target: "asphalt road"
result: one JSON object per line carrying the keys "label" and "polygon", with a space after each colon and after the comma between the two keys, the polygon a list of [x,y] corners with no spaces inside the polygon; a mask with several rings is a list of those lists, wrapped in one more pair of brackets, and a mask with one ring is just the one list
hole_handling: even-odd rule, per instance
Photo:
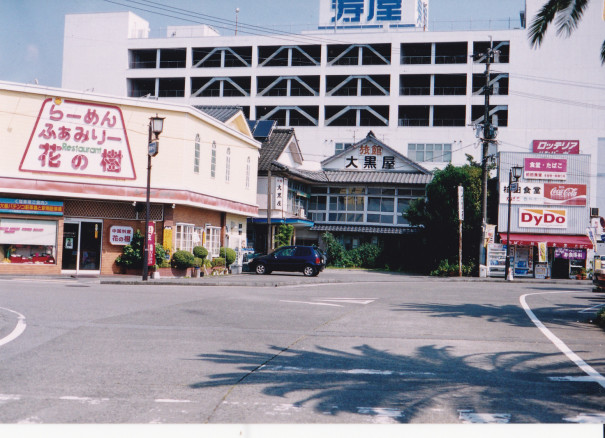
{"label": "asphalt road", "polygon": [[298,275],[234,276],[220,284],[207,282],[202,285],[156,284],[100,284],[98,279],[0,277],[0,423],[80,423],[311,424],[601,423],[605,421],[605,384],[604,331],[589,322],[605,302],[605,294],[592,293],[588,282],[550,283],[461,282],[382,273],[329,271],[310,279]]}

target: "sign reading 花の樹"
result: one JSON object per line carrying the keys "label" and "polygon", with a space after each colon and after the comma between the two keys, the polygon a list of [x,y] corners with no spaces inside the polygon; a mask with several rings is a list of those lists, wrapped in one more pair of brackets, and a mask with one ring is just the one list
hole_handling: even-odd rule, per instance
{"label": "sign reading \u82b1\u306e\u6a39", "polygon": [[19,171],[40,173],[123,179],[136,179],[128,138],[120,107],[86,102],[81,102],[57,98],[44,100],[28,144],[19,167]]}

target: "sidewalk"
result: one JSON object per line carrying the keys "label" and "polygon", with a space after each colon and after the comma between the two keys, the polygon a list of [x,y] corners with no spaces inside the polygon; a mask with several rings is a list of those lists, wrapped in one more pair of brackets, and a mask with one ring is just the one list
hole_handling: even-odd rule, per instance
{"label": "sidewalk", "polygon": [[[452,277],[435,277],[396,272],[355,269],[327,269],[315,277],[306,277],[298,273],[279,272],[268,275],[257,275],[253,273],[234,274],[222,276],[209,276],[198,278],[166,278],[142,280],[142,276],[125,275],[91,276],[82,275],[77,277],[70,275],[40,276],[25,276],[14,274],[6,274],[0,275],[0,280],[18,280],[33,281],[37,280],[73,281],[112,285],[138,285],[223,286],[274,287],[319,284],[373,283],[388,282],[470,282],[505,283],[504,278]],[[581,286],[589,288],[593,287],[592,280],[515,278],[511,283],[519,283]]]}

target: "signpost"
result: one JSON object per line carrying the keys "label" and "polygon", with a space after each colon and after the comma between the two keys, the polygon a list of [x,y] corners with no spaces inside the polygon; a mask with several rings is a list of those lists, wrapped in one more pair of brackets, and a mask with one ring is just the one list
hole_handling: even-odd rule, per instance
{"label": "signpost", "polygon": [[458,204],[459,226],[459,277],[463,276],[462,275],[462,223],[464,220],[464,189],[462,186],[458,186]]}

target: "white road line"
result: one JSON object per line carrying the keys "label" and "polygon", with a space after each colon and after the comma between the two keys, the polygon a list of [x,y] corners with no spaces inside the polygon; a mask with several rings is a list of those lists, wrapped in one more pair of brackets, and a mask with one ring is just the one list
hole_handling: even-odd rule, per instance
{"label": "white road line", "polygon": [[527,304],[526,299],[527,296],[563,293],[577,293],[574,291],[559,291],[557,292],[542,292],[522,295],[520,298],[520,302],[526,313],[539,330],[563,353],[585,373],[592,378],[594,382],[605,388],[605,378],[593,368],[589,365],[574,352],[561,340],[552,333],[536,316]]}
{"label": "white road line", "polygon": [[582,310],[577,313],[594,313],[604,305],[600,304]]}
{"label": "white road line", "polygon": [[605,413],[582,413],[574,417],[563,418],[564,421],[575,423],[585,423],[600,424],[605,423]]}
{"label": "white road line", "polygon": [[155,402],[158,403],[191,403],[191,401],[190,400],[186,400],[168,399],[156,399]]}
{"label": "white road line", "polygon": [[509,414],[495,413],[497,414],[489,413],[476,413],[472,411],[466,410],[459,410],[459,418],[463,424],[505,424],[510,422],[511,415]]}
{"label": "white road line", "polygon": [[305,304],[314,305],[326,306],[343,307],[343,306],[335,304],[324,303],[314,302],[293,301],[290,300],[280,300],[280,302],[293,303]]}
{"label": "white road line", "polygon": [[317,301],[324,302],[336,302],[353,304],[357,304],[366,305],[375,301],[376,300],[372,298],[368,299],[362,298],[357,299],[353,298],[329,298],[327,299],[320,299]]}
{"label": "white road line", "polygon": [[0,310],[4,310],[12,313],[17,315],[18,319],[16,326],[10,334],[0,340],[0,347],[14,340],[22,334],[26,330],[25,316],[17,312],[10,309],[0,307]]}

